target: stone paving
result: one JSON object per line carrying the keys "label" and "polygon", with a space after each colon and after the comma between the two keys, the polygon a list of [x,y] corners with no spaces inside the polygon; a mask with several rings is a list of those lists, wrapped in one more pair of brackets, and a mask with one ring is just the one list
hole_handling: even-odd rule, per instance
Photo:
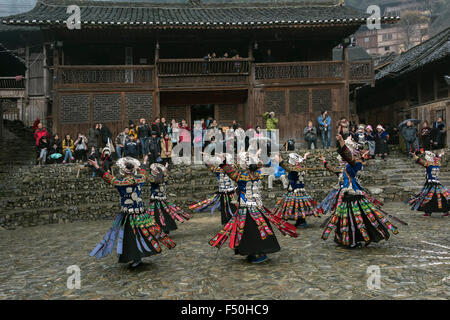
{"label": "stone paving", "polygon": [[[220,229],[219,214],[201,213],[180,227],[171,236],[178,243],[176,248],[156,256],[144,259],[145,265],[137,270],[131,271],[118,263],[115,254],[101,260],[89,257],[90,250],[100,241],[113,220],[57,224],[11,230],[0,230],[0,299],[450,299],[450,219],[437,214],[429,219],[409,210],[403,203],[387,203],[384,209],[409,222],[408,226],[399,225],[400,233],[389,240],[361,249],[351,250],[340,248],[330,239],[326,241],[320,240],[322,230],[319,226],[323,219],[311,219],[308,228],[299,230],[299,238],[293,239],[277,234],[282,248],[281,252],[270,255],[270,261],[256,265],[251,265],[227,247],[218,250],[209,246],[207,241]],[[75,264],[81,269],[81,289],[67,289],[68,274],[66,268]],[[379,266],[381,278],[380,289],[368,289],[367,282],[369,275],[366,271],[370,265]]]}

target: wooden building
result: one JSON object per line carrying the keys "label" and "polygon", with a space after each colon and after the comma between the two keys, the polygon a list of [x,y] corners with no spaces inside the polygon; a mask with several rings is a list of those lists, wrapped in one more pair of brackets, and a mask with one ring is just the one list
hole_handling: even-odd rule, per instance
{"label": "wooden building", "polygon": [[[373,124],[379,123],[397,125],[402,121],[411,118],[432,122],[442,116],[448,127],[450,122],[450,84],[445,80],[445,76],[450,76],[450,27],[421,44],[402,54],[380,69],[376,76],[375,87],[365,86],[356,92],[357,108],[359,117],[368,123]],[[447,145],[450,145],[450,135],[447,133]]]}
{"label": "wooden building", "polygon": [[45,48],[40,30],[40,28],[31,26],[13,26],[0,24],[0,102],[3,106],[1,116],[5,119],[22,121],[26,125],[32,125],[37,117],[44,121],[48,113],[49,106],[51,102],[50,97],[50,88],[45,86],[45,84],[50,84],[49,74],[48,70],[44,68],[45,62]]}
{"label": "wooden building", "polygon": [[[157,115],[180,120],[184,118],[190,123],[195,120],[212,116],[222,125],[228,125],[236,118],[244,127],[264,125],[262,116],[265,111],[274,111],[279,119],[281,137],[300,139],[308,119],[316,119],[322,109],[329,110],[333,119],[350,115],[348,96],[350,86],[373,82],[373,61],[348,61],[346,48],[340,61],[333,61],[332,52],[336,46],[346,43],[345,39],[367,22],[368,15],[345,6],[342,0],[292,0],[287,2],[270,0],[236,1],[205,0],[201,1],[147,1],[138,3],[61,0],[39,0],[35,8],[29,12],[1,19],[3,24],[39,26],[46,44],[47,61],[51,64],[52,78],[52,109],[48,115],[52,121],[53,132],[66,133],[84,132],[96,122],[103,122],[116,134],[131,120],[136,121],[143,116],[150,121]],[[78,5],[81,10],[81,29],[69,29],[66,23],[70,15],[66,12],[69,5]],[[204,60],[208,53],[216,53],[217,59]],[[382,18],[383,23],[395,22],[397,17]]]}

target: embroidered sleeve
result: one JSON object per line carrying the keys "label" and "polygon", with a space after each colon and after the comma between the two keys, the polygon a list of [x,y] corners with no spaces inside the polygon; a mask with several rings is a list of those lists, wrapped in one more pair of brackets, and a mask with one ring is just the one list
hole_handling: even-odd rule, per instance
{"label": "embroidered sleeve", "polygon": [[418,158],[416,161],[416,163],[426,168],[427,166],[428,168],[429,163],[423,159],[422,158]]}
{"label": "embroidered sleeve", "polygon": [[138,171],[139,174],[142,175],[142,176],[146,182],[150,182],[151,183],[155,182],[155,178],[150,172],[145,170],[146,169],[139,168]]}
{"label": "embroidered sleeve", "polygon": [[241,171],[237,166],[227,164],[223,164],[219,166],[219,167],[224,170],[225,173],[233,180],[237,182],[240,178],[242,172]]}
{"label": "embroidered sleeve", "polygon": [[298,166],[292,165],[285,161],[281,161],[279,165],[284,169],[287,171],[285,172],[290,172],[294,171],[295,172],[299,172],[306,171],[306,169],[302,167]]}
{"label": "embroidered sleeve", "polygon": [[345,145],[342,147],[338,147],[338,152],[344,160],[352,166],[354,166],[356,163],[351,152],[347,146]]}
{"label": "embroidered sleeve", "polygon": [[117,178],[108,172],[100,168],[98,170],[102,176],[102,179],[109,184],[115,186],[123,186],[130,185],[130,183],[128,181]]}
{"label": "embroidered sleeve", "polygon": [[324,164],[324,168],[328,170],[328,171],[337,175],[341,174],[340,173],[340,171],[330,166],[328,162],[325,161]]}

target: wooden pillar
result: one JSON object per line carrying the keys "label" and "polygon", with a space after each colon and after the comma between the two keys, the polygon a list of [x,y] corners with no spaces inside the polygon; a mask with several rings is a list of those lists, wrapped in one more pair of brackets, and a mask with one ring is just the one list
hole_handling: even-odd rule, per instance
{"label": "wooden pillar", "polygon": [[30,49],[28,45],[27,44],[25,51],[25,63],[26,67],[25,76],[25,82],[24,101],[20,114],[20,119],[18,120],[24,121],[24,110],[29,103],[29,99],[30,81],[30,69],[29,71],[30,63]]}
{"label": "wooden pillar", "polygon": [[344,70],[344,83],[345,81],[344,88],[344,95],[343,99],[344,109],[344,113],[349,122],[350,120],[349,95],[350,93],[349,91],[350,71],[348,57],[348,47],[344,46],[343,50]]}
{"label": "wooden pillar", "polygon": [[[246,125],[246,126],[250,125],[254,125],[250,122],[249,115],[255,113],[255,107],[254,90],[255,76],[255,72],[254,55],[253,48],[254,42],[250,40],[248,47],[249,66],[249,71],[250,73],[248,78],[247,109],[244,113],[244,121]],[[243,129],[246,130],[246,128]]]}
{"label": "wooden pillar", "polygon": [[53,93],[52,116],[52,134],[58,133],[61,137],[61,133],[59,132],[60,126],[60,99],[58,90],[59,86],[60,77],[59,62],[59,51],[55,46],[53,50]]}
{"label": "wooden pillar", "polygon": [[[158,69],[159,53],[159,42],[157,42],[155,46],[155,50],[154,75],[154,93],[153,114],[153,118],[157,117],[155,116],[160,116],[161,110],[160,100],[159,83]],[[153,119],[150,120],[153,121]]]}
{"label": "wooden pillar", "polygon": [[421,86],[421,78],[419,74],[416,79],[417,85],[417,89],[418,103],[419,105],[423,103],[422,93]]}

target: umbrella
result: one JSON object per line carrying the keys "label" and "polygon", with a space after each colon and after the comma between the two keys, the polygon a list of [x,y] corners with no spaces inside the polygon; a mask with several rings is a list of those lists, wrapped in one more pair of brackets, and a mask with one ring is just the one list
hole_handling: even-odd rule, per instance
{"label": "umbrella", "polygon": [[419,124],[420,122],[421,124],[421,120],[415,119],[408,119],[406,120],[405,120],[401,123],[400,123],[398,127],[400,127],[405,126],[408,121],[410,121],[415,125]]}

